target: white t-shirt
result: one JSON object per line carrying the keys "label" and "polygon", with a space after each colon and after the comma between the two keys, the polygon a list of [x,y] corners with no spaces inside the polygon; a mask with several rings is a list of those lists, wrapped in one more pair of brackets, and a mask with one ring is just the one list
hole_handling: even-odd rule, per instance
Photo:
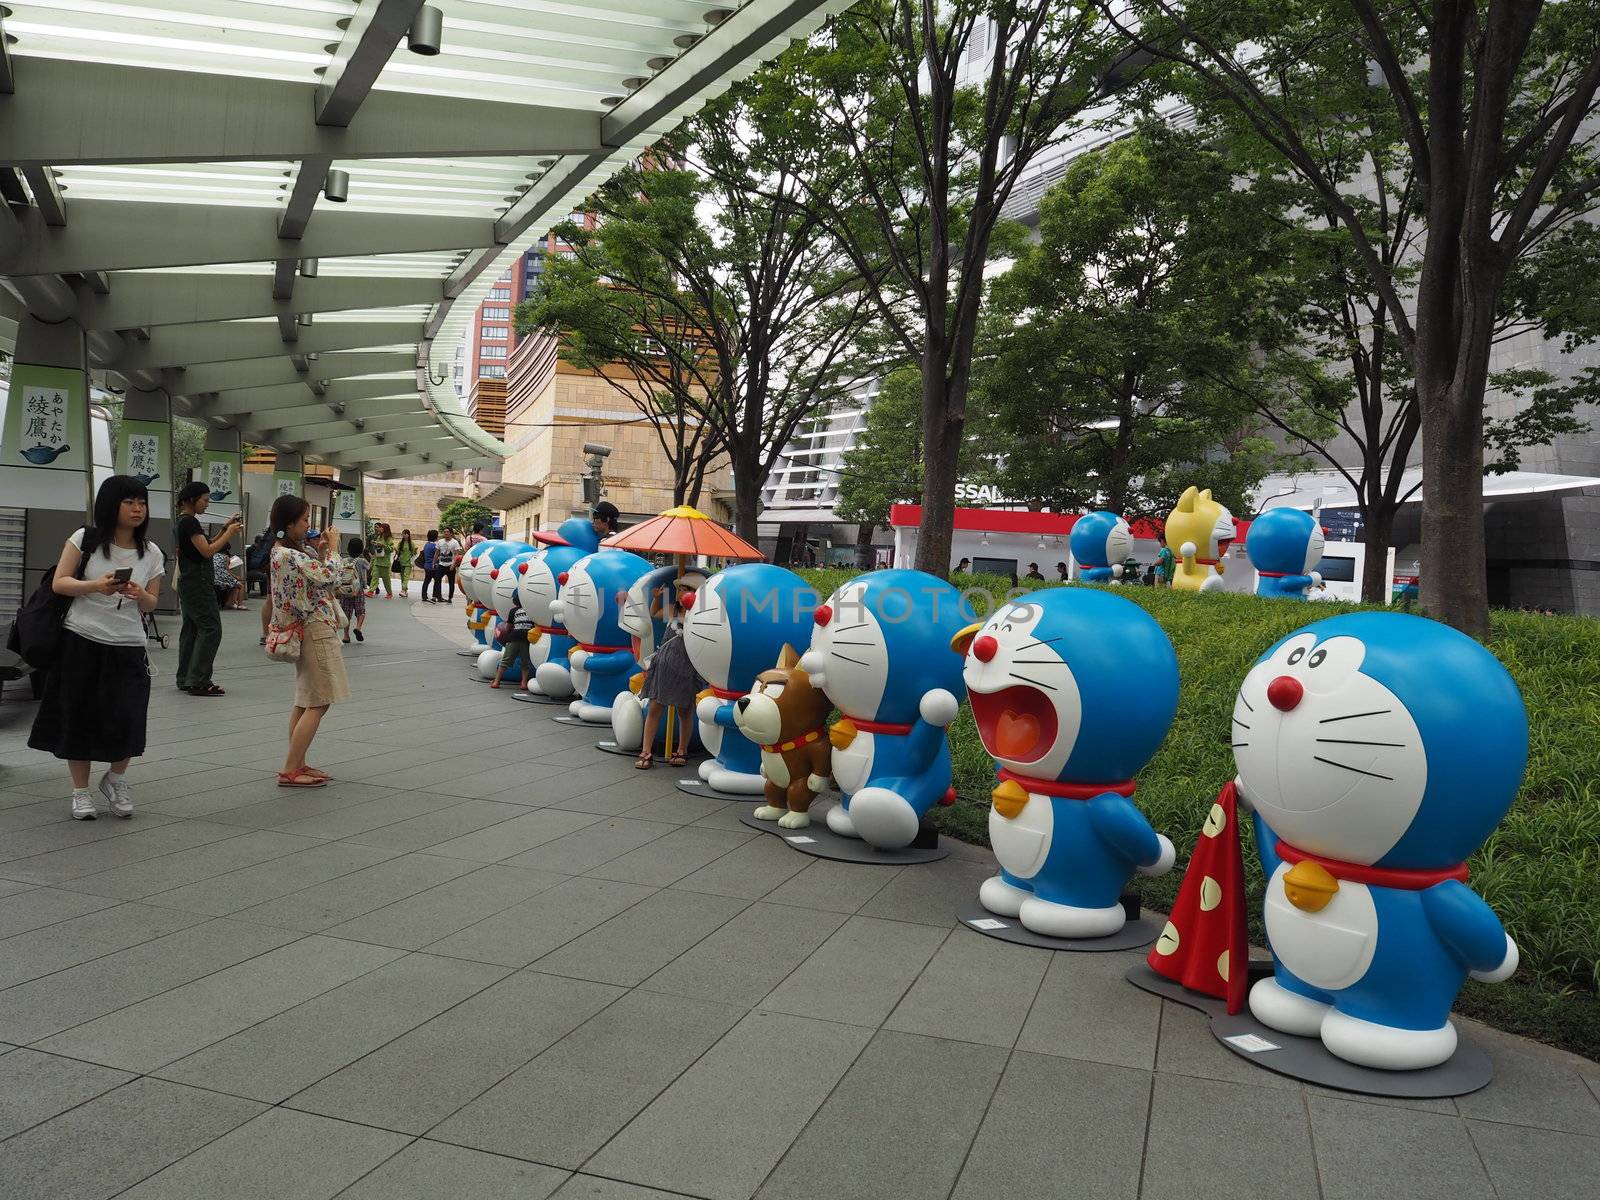
{"label": "white t-shirt", "polygon": [[438,555],[435,566],[442,567],[454,566],[462,552],[462,544],[454,538],[449,539],[441,539],[438,543]]}
{"label": "white t-shirt", "polygon": [[[135,600],[116,595],[93,593],[74,597],[64,621],[64,627],[87,639],[104,644],[143,646],[146,640],[141,613]],[[106,544],[93,553],[81,572],[84,579],[94,580],[118,569],[131,568],[133,581],[146,588],[152,579],[164,575],[164,555],[154,542],[148,542],[142,558],[135,549]],[[68,541],[82,550],[84,530],[80,528]]]}

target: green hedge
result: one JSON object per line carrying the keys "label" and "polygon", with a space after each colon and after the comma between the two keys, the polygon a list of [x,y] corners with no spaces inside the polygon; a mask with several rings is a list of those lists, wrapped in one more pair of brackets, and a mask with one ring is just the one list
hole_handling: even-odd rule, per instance
{"label": "green hedge", "polygon": [[[1530,718],[1530,755],[1522,789],[1510,814],[1470,863],[1472,885],[1499,914],[1521,949],[1522,965],[1513,980],[1501,985],[1467,984],[1458,1009],[1503,1027],[1600,1059],[1600,737],[1600,620],[1497,611],[1489,644],[1521,687]],[[1161,751],[1139,778],[1138,804],[1179,849],[1179,865],[1162,879],[1138,880],[1144,900],[1154,909],[1169,910],[1201,821],[1218,789],[1234,774],[1228,729],[1237,686],[1264,648],[1305,623],[1358,606],[1320,602],[1312,605],[1226,593],[1209,595],[1129,586],[1119,593],[1142,606],[1162,625],[1176,648],[1182,683],[1178,713]],[[987,846],[988,793],[993,784],[993,764],[982,747],[966,707],[950,730],[959,802],[936,813],[944,833]],[[842,570],[801,571],[824,598],[856,573]],[[1003,594],[1010,580],[988,576],[960,576],[957,584]],[[1253,913],[1259,913],[1263,879],[1247,846]],[[1258,917],[1253,919],[1253,939],[1265,944]]]}

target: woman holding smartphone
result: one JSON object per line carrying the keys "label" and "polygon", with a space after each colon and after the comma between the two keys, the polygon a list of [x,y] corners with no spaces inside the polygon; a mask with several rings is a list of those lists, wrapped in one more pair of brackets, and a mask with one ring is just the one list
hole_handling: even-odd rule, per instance
{"label": "woman holding smartphone", "polygon": [[99,487],[91,523],[68,538],[54,571],[53,592],[72,598],[63,623],[57,657],[47,672],[43,697],[27,745],[67,761],[72,784],[71,816],[80,820],[95,820],[99,810],[88,785],[93,761],[110,764],[97,788],[112,815],[128,819],[133,811],[126,773],[130,760],[144,753],[150,680],[142,615],[155,609],[164,567],[164,554],[147,540],[149,513],[147,488],[131,475],[113,475]]}
{"label": "woman holding smartphone", "polygon": [[208,539],[199,520],[211,503],[209,485],[193,480],[177,492],[178,518],[175,531],[179,563],[177,589],[183,606],[176,679],[177,687],[193,696],[214,697],[226,694],[212,679],[214,660],[221,643],[222,631],[213,556],[226,546],[243,523],[237,514],[230,517],[217,537]]}
{"label": "woman holding smartphone", "polygon": [[338,635],[340,619],[334,592],[341,562],[334,553],[336,533],[325,529],[316,539],[309,539],[310,509],[305,498],[286,494],[273,501],[270,522],[274,545],[271,557],[272,623],[282,628],[301,626],[301,651],[296,663],[296,691],[289,722],[289,742],[285,763],[277,778],[279,787],[315,788],[327,785],[329,774],[307,765],[306,756],[328,707],[351,696]]}

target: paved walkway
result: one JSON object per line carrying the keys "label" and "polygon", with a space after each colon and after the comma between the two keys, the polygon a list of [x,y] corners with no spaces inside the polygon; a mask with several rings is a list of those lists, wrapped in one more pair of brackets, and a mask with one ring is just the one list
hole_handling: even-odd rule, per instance
{"label": "paved walkway", "polygon": [[676,793],[668,769],[644,775],[593,748],[594,735],[468,679],[460,613],[380,601],[348,659],[357,700],[334,708],[312,759],[342,780],[320,793],[277,790],[290,673],[260,656],[254,614],[226,614],[221,700],[191,699],[170,688],[174,651],[157,652],[150,755],[136,766],[134,820],[66,821],[62,770],[23,746],[32,709],[13,689],[0,711],[0,1193],[18,1200],[128,1198],[649,1200],[674,1194],[718,1200],[1078,1197],[1593,1197],[1600,1172],[1600,1067],[1482,1030],[1499,1070],[1491,1088],[1462,1100],[1375,1104],[1288,1083],[1221,1050],[1197,1013],[1138,992],[1120,980],[1136,954],[1057,955],[996,943],[952,922],[987,870],[981,851],[902,871],[813,861],[736,823],[740,806]]}

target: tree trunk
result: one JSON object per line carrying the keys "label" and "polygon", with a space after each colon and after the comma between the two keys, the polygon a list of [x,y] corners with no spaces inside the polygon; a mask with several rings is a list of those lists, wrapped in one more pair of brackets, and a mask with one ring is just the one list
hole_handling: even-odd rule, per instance
{"label": "tree trunk", "polygon": [[734,474],[734,492],[735,534],[754,545],[757,541],[757,531],[761,492],[765,479],[760,470],[757,451],[740,447],[730,455]]}
{"label": "tree trunk", "polygon": [[923,445],[924,459],[922,509],[915,568],[941,578],[947,578],[951,567],[956,487],[964,423],[963,417],[952,417],[946,378],[946,364],[942,357],[927,352],[923,361]]}
{"label": "tree trunk", "polygon": [[1421,526],[1420,603],[1429,615],[1481,640],[1489,634],[1485,534],[1483,507],[1482,381],[1471,396],[1462,384],[1454,382],[1435,391],[1419,388],[1423,423],[1423,508]]}
{"label": "tree trunk", "polygon": [[1361,602],[1372,604],[1387,603],[1389,582],[1385,572],[1388,553],[1392,543],[1393,511],[1381,509],[1368,510],[1364,506],[1362,513],[1364,528],[1365,562],[1361,590]]}
{"label": "tree trunk", "polygon": [[873,545],[873,539],[877,525],[863,522],[858,527],[856,541],[856,563],[858,570],[867,571],[873,568],[875,561]]}

